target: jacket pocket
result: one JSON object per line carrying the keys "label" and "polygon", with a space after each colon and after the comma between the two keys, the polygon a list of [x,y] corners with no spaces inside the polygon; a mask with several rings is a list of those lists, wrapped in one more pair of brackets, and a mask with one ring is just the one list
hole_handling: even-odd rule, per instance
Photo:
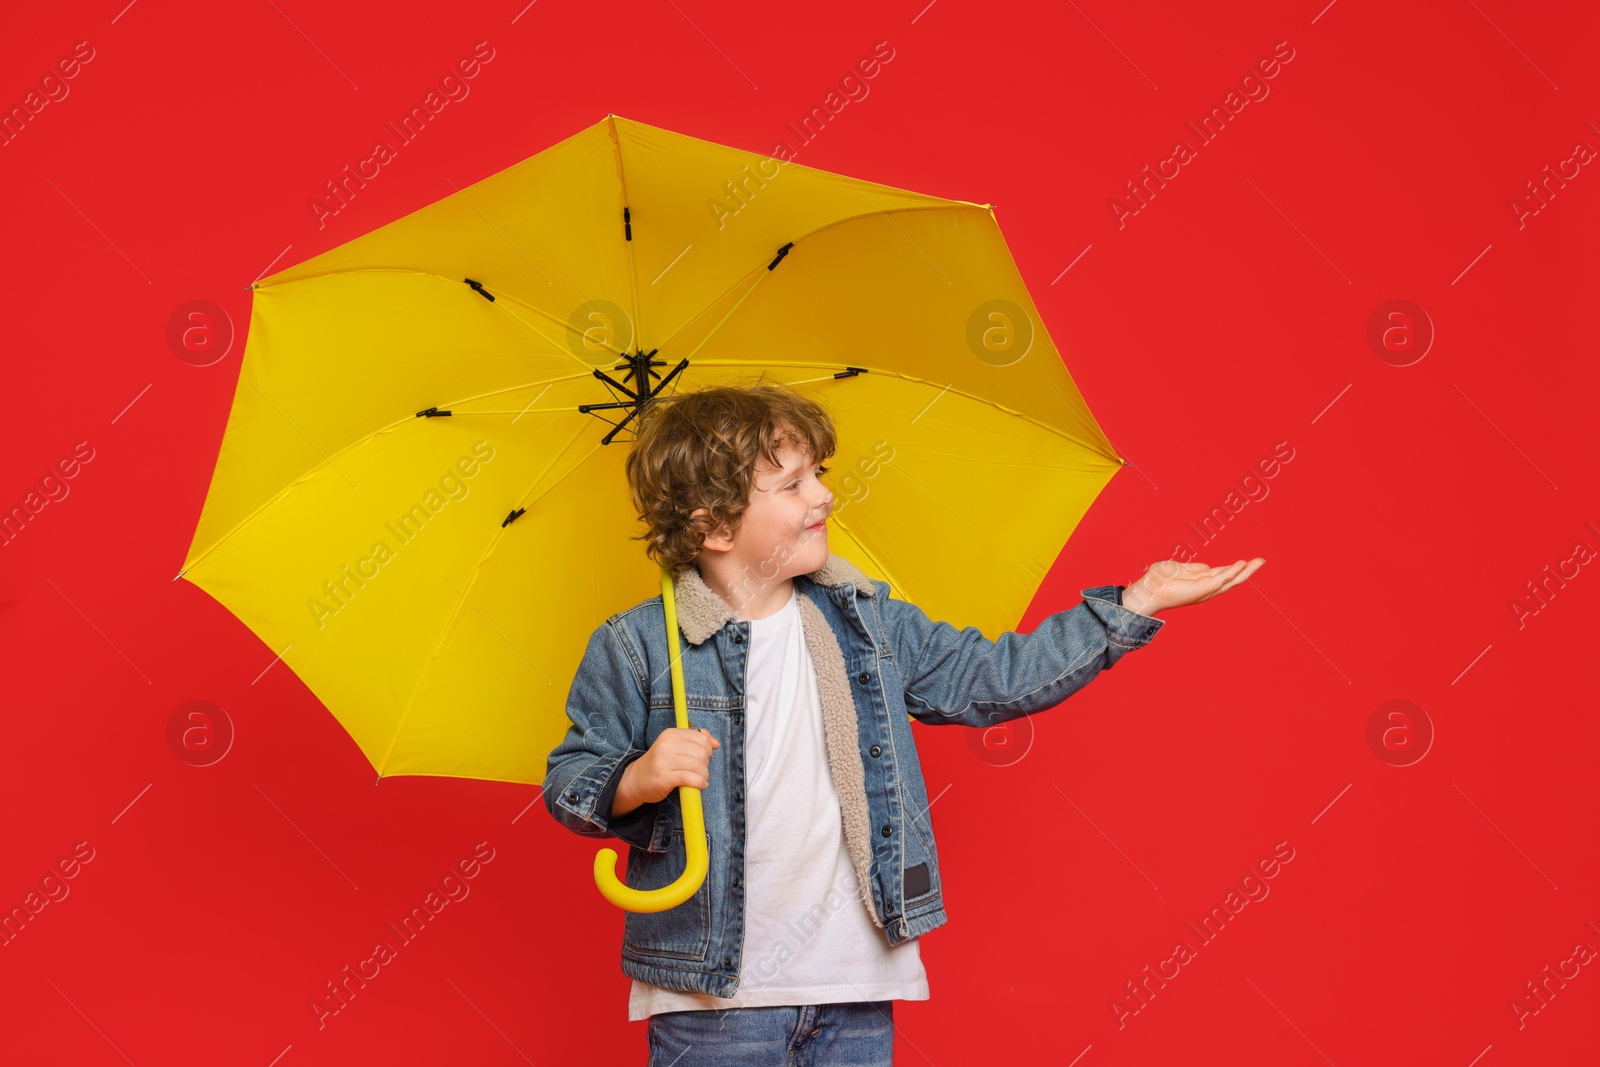
{"label": "jacket pocket", "polygon": [[[632,958],[665,958],[689,960],[705,960],[710,942],[711,889],[715,873],[715,857],[708,828],[707,843],[710,865],[704,882],[688,900],[666,911],[647,913],[625,912],[623,953]],[[634,889],[645,890],[664,888],[681,876],[686,866],[684,831],[680,824],[671,831],[668,851],[655,854],[641,849],[630,849],[626,875],[627,884]]]}

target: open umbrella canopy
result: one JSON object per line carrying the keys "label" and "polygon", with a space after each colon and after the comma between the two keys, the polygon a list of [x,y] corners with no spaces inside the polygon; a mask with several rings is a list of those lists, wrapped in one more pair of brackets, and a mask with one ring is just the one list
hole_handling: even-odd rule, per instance
{"label": "open umbrella canopy", "polygon": [[[838,425],[830,547],[932,614],[995,636],[1014,627],[1077,522],[1120,465],[1049,340],[989,207],[862,182],[612,116],[504,171],[256,285],[241,372],[211,485],[181,574],[223,603],[287,663],[345,727],[380,774],[450,775],[537,784],[568,723],[563,704],[589,635],[603,619],[660,591],[660,570],[643,554],[623,472],[630,422],[643,399],[756,377],[788,383],[824,403]],[[982,572],[982,581],[952,581],[952,567]]]}

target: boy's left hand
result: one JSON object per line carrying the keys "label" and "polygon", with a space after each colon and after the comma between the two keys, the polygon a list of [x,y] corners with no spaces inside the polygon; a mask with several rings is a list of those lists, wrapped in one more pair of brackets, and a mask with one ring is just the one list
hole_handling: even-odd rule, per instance
{"label": "boy's left hand", "polygon": [[1162,561],[1151,565],[1143,576],[1125,588],[1122,596],[1123,606],[1146,616],[1155,616],[1159,611],[1201,602],[1228,590],[1245,581],[1266,561],[1258,557],[1248,561],[1240,560],[1233,564],[1213,567],[1197,562],[1182,563],[1174,560]]}

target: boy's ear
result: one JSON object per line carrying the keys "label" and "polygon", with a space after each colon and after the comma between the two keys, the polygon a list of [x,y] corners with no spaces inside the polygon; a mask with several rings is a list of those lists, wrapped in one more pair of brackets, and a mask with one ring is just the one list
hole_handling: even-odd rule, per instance
{"label": "boy's ear", "polygon": [[691,512],[691,518],[703,534],[702,543],[704,547],[719,551],[731,548],[732,544],[730,532],[725,527],[717,531],[713,531],[708,528],[708,509],[701,507]]}

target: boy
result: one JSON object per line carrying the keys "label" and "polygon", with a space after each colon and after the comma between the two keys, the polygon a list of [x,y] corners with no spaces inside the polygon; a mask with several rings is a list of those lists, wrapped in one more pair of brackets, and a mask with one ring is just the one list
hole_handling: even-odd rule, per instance
{"label": "boy", "polygon": [[1263,559],[1218,568],[1166,561],[1130,585],[1086,588],[1083,603],[1048,617],[1030,634],[1008,633],[991,642],[980,631],[935,621],[828,549],[826,523],[835,499],[821,479],[836,448],[833,421],[819,404],[780,386],[703,389],[647,408],[625,468],[649,556],[672,572],[690,729],[676,728],[664,610],[660,595],[607,619],[592,635],[568,699],[571,728],[550,755],[544,787],[547,810],[566,828],[586,836],[614,836],[630,843],[625,882],[638,890],[665,887],[685,866],[679,785],[701,789],[709,856],[706,880],[688,901],[660,913],[626,913],[621,968],[631,979],[629,1020],[648,1019],[650,1065],[781,1064],[797,1052],[809,1063],[890,1064],[893,1001],[929,998],[917,937],[946,922],[934,835],[908,715],[923,723],[987,726],[1054,707],[1158,631],[1157,612],[1209,598],[1247,579]]}

